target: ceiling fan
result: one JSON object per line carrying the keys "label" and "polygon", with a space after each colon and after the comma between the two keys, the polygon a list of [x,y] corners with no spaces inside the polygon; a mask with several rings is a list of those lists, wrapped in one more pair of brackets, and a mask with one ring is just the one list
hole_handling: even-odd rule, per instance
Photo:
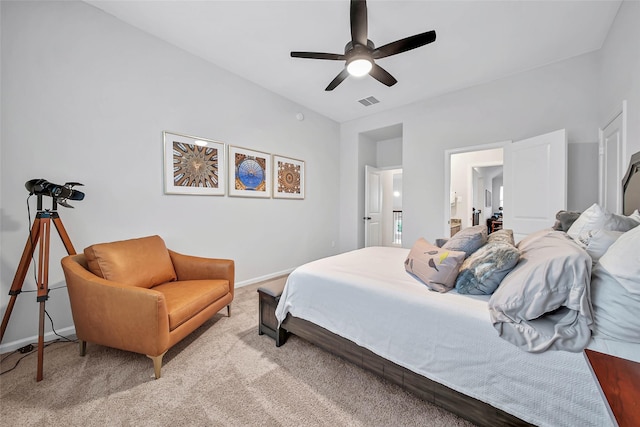
{"label": "ceiling fan", "polygon": [[397,81],[391,74],[375,63],[376,60],[411,50],[425,45],[434,42],[437,34],[433,30],[398,40],[376,48],[373,42],[368,39],[367,9],[366,0],[351,0],[350,13],[351,40],[346,45],[344,54],[295,51],[291,51],[291,57],[328,60],[346,60],[346,66],[330,83],[325,90],[331,91],[350,75],[361,76],[368,74],[387,86],[393,86]]}

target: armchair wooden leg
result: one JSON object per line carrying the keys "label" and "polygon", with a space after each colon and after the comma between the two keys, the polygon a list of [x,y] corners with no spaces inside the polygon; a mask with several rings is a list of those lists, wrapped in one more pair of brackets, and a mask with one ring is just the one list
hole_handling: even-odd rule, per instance
{"label": "armchair wooden leg", "polygon": [[85,356],[86,354],[86,341],[79,340],[79,355],[81,356]]}
{"label": "armchair wooden leg", "polygon": [[227,307],[228,318],[229,317],[231,316],[231,306],[230,303]]}
{"label": "armchair wooden leg", "polygon": [[148,355],[146,356],[153,360],[155,377],[158,380],[161,376],[162,359],[165,353],[167,352],[165,352],[160,355],[156,356],[152,356]]}

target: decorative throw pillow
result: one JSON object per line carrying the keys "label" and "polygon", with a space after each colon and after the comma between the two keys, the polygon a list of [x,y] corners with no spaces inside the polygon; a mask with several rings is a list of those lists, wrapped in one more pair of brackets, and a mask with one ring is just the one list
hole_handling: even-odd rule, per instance
{"label": "decorative throw pillow", "polygon": [[603,336],[610,339],[636,343],[640,343],[640,288],[640,227],[636,227],[620,236],[610,247],[602,257],[594,269],[591,282],[591,299],[593,304],[595,325],[594,336]]}
{"label": "decorative throw pillow", "polygon": [[95,244],[84,249],[85,255],[89,269],[94,274],[107,280],[118,282],[132,286],[148,288],[167,282],[176,280],[177,278],[169,253],[162,238],[158,235],[115,242]]}
{"label": "decorative throw pillow", "polygon": [[461,294],[490,295],[497,289],[503,279],[517,264],[520,256],[520,252],[514,245],[503,242],[489,242],[475,252],[464,261],[460,269],[455,286],[456,290]]}
{"label": "decorative throw pillow", "polygon": [[636,215],[636,212],[629,216],[615,214],[608,212],[597,204],[594,204],[583,212],[571,226],[566,233],[576,241],[581,234],[590,230],[595,230],[602,229],[614,231],[621,231],[626,232],[640,224],[640,215]]}
{"label": "decorative throw pillow", "polygon": [[414,245],[405,261],[405,267],[406,271],[415,276],[432,290],[440,292],[446,292],[453,288],[459,268],[465,257],[465,253],[463,252],[443,249],[431,244],[421,237]]}
{"label": "decorative throw pillow", "polygon": [[582,233],[576,241],[580,246],[584,248],[591,257],[594,265],[595,265],[608,249],[624,232],[607,230],[599,229],[601,230],[590,230]]}
{"label": "decorative throw pillow", "polygon": [[552,228],[555,230],[567,232],[573,223],[577,220],[581,213],[576,211],[572,211],[560,210],[556,215],[556,221]]}
{"label": "decorative throw pillow", "polygon": [[460,251],[465,252],[467,258],[469,256],[487,242],[487,234],[488,234],[486,225],[478,225],[463,229],[450,238],[441,248],[453,251]]}
{"label": "decorative throw pillow", "polygon": [[513,234],[513,230],[509,229],[502,229],[489,234],[487,241],[489,243],[495,243],[500,242],[509,244],[515,246],[515,242]]}

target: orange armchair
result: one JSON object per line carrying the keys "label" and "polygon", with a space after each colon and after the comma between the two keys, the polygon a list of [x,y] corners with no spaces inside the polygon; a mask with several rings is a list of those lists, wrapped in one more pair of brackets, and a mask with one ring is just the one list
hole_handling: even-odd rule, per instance
{"label": "orange armchair", "polygon": [[156,379],[161,377],[162,359],[167,350],[185,337],[226,306],[227,314],[231,315],[231,305],[234,295],[234,260],[212,259],[183,255],[167,249],[163,240],[158,235],[142,238],[94,245],[85,249],[83,254],[67,256],[61,262],[66,280],[77,337],[80,341],[80,355],[85,356],[87,342],[147,355],[153,360]]}

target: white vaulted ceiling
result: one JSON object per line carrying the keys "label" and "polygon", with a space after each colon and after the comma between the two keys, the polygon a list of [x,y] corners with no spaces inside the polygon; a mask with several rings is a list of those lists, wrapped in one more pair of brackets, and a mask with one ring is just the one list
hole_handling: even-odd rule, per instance
{"label": "white vaulted ceiling", "polygon": [[[497,79],[599,49],[603,43],[620,5],[621,1],[520,1],[403,1],[368,0],[369,38],[378,46],[428,30],[435,30],[438,38],[433,44],[376,61],[399,81],[395,86],[387,87],[370,77],[359,78],[349,77],[332,92],[325,92],[325,87],[344,67],[344,62],[290,58],[291,50],[342,53],[350,38],[348,0],[248,1],[86,1],[91,4],[136,27],[338,122],[346,121]],[[381,102],[365,108],[358,100],[372,96]]]}

